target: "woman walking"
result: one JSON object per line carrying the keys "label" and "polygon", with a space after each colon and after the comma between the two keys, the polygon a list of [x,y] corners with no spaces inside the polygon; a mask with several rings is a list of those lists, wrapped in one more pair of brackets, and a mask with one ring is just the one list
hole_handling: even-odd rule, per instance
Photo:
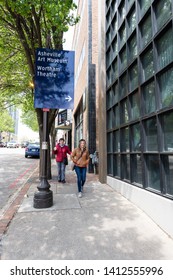
{"label": "woman walking", "polygon": [[86,141],[83,139],[82,138],[79,142],[79,146],[76,148],[74,150],[71,155],[71,158],[75,165],[75,167],[74,168],[77,175],[78,194],[79,199],[80,198],[82,197],[83,187],[86,180],[86,175],[87,167],[89,163],[90,158],[89,156],[89,152],[86,147]]}
{"label": "woman walking", "polygon": [[54,149],[54,154],[56,154],[56,159],[58,170],[58,182],[65,183],[66,183],[65,178],[65,172],[66,166],[68,163],[67,154],[71,155],[71,152],[68,146],[64,144],[66,143],[65,142],[64,138],[60,138],[59,141],[59,142]]}

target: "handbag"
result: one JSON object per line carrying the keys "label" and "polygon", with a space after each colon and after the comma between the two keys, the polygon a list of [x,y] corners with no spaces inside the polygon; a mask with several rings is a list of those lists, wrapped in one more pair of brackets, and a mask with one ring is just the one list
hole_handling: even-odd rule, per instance
{"label": "handbag", "polygon": [[74,171],[75,167],[75,165],[73,161],[71,164],[71,170]]}
{"label": "handbag", "polygon": [[68,160],[66,156],[63,160],[63,163],[66,165],[68,165]]}
{"label": "handbag", "polygon": [[[71,164],[71,170],[74,171],[75,169],[75,165],[73,161]],[[79,159],[83,158],[82,157],[83,153],[83,151],[77,161],[78,163]]]}

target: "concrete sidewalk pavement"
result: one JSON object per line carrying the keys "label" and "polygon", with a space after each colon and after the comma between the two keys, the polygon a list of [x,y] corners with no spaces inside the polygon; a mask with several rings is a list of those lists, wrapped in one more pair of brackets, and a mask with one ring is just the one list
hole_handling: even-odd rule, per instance
{"label": "concrete sidewalk pavement", "polygon": [[66,175],[66,184],[58,183],[56,165],[54,161],[52,163],[52,170],[53,178],[50,182],[51,188],[53,192],[54,204],[52,207],[45,209],[37,209],[33,208],[33,197],[39,183],[38,177],[33,177],[29,188],[25,197],[2,239],[1,246],[1,260],[21,260],[25,259],[32,260],[102,260],[135,260],[139,259],[150,260],[173,259],[173,240],[165,233],[142,211],[106,184],[101,184],[98,180],[97,175],[91,174],[87,174],[87,180],[84,189],[84,197],[78,198],[77,194],[76,175],[74,171],[71,171],[68,165]]}

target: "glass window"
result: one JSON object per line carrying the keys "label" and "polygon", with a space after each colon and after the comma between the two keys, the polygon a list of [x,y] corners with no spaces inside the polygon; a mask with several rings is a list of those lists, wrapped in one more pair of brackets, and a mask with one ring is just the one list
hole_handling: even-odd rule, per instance
{"label": "glass window", "polygon": [[113,137],[112,133],[108,133],[107,138],[107,149],[108,153],[111,153],[113,150],[113,142],[111,141],[113,141],[112,137],[113,139],[112,135]]}
{"label": "glass window", "polygon": [[75,124],[76,123],[77,125],[81,125],[80,124],[83,120],[83,104],[84,103],[80,102],[80,105],[77,111],[76,120]]}
{"label": "glass window", "polygon": [[119,10],[119,25],[120,25],[125,17],[126,12],[125,5],[125,0],[123,1],[122,2],[118,10]]}
{"label": "glass window", "polygon": [[114,164],[113,167],[113,175],[120,178],[120,155],[114,155],[113,164]]}
{"label": "glass window", "polygon": [[136,12],[134,8],[127,19],[128,25],[128,36],[131,34],[136,27]]}
{"label": "glass window", "polygon": [[143,99],[144,105],[142,108],[143,108],[143,112],[144,114],[148,114],[154,112],[156,110],[156,106],[155,89],[155,84],[153,80],[152,82],[151,82],[143,87],[142,90]]}
{"label": "glass window", "polygon": [[162,108],[165,107],[172,105],[173,105],[173,68],[170,69],[161,75],[160,76],[158,79],[160,92],[161,98],[161,103]]}
{"label": "glass window", "polygon": [[142,70],[141,72],[142,76],[141,79],[142,77],[142,82],[146,81],[149,78],[154,74],[154,67],[153,54],[153,50],[151,49],[148,51],[143,55],[141,57]]}
{"label": "glass window", "polygon": [[111,83],[111,66],[107,71],[107,88]]}
{"label": "glass window", "polygon": [[140,125],[139,123],[136,124],[131,126],[131,136],[130,134],[131,138],[130,136],[131,144],[131,151],[133,152],[137,152],[135,151],[140,152],[141,150],[141,140]]}
{"label": "glass window", "polygon": [[134,93],[134,94],[130,96],[130,100],[131,114],[131,120],[134,120],[140,117],[140,100],[138,92]]}
{"label": "glass window", "polygon": [[110,2],[110,0],[106,0],[106,6],[108,9]]}
{"label": "glass window", "polygon": [[137,64],[133,65],[129,70],[129,90],[132,91],[137,87],[138,87],[138,69]]}
{"label": "glass window", "polygon": [[110,89],[107,93],[106,98],[107,96],[106,100],[106,104],[107,106],[105,107],[110,108],[112,105],[112,90]]}
{"label": "glass window", "polygon": [[129,120],[128,105],[127,99],[122,102],[121,103],[121,124],[127,123]]}
{"label": "glass window", "polygon": [[112,43],[112,47],[113,59],[115,58],[118,52],[118,47],[117,38],[115,38]]}
{"label": "glass window", "polygon": [[83,133],[83,123],[80,124],[80,125],[76,127],[76,130],[75,137],[76,135],[75,140],[75,146],[77,146],[79,142],[79,141],[82,137]]}
{"label": "glass window", "polygon": [[148,42],[149,42],[152,36],[152,28],[151,15],[149,15],[143,22],[140,27],[141,35],[141,39],[140,44],[142,49]]}
{"label": "glass window", "polygon": [[144,122],[145,132],[146,151],[158,151],[158,142],[157,127],[156,118],[152,118]]}
{"label": "glass window", "polygon": [[139,154],[133,154],[135,155],[131,155],[131,167],[132,165],[131,171],[132,179],[132,183],[140,184],[141,186],[142,182],[142,166],[141,155]]}
{"label": "glass window", "polygon": [[121,145],[120,143],[121,147],[121,152],[129,152],[129,127],[125,127],[127,128],[121,129]]}
{"label": "glass window", "polygon": [[115,128],[116,126],[116,117],[117,111],[116,110],[118,106],[114,106],[113,108],[112,115],[112,119],[113,117],[112,122],[112,128]]}
{"label": "glass window", "polygon": [[114,106],[113,109],[113,117],[112,115],[113,119],[113,128],[118,127],[120,122],[119,119],[120,119],[119,114],[119,106],[117,105],[118,106]]}
{"label": "glass window", "polygon": [[173,31],[171,27],[167,32],[165,32],[163,36],[156,41],[157,50],[158,58],[158,66],[159,70],[161,69],[173,61]]}
{"label": "glass window", "polygon": [[111,51],[110,47],[107,51],[106,56],[106,67],[110,67],[109,66],[111,62]]}
{"label": "glass window", "polygon": [[117,83],[115,84],[114,84],[112,88],[113,100],[113,105],[118,102],[118,83]]}
{"label": "glass window", "polygon": [[163,165],[165,173],[166,189],[166,193],[170,195],[173,195],[173,183],[172,185],[173,179],[173,156],[171,155],[167,156],[169,155],[165,155],[163,156],[162,157]]}
{"label": "glass window", "polygon": [[110,27],[106,33],[106,46],[108,47],[110,45],[111,41],[111,34]]}
{"label": "glass window", "polygon": [[113,0],[111,5],[112,9],[112,10],[113,15],[116,10],[117,12],[117,0]]}
{"label": "glass window", "polygon": [[123,46],[126,41],[126,32],[125,23],[120,30],[119,32],[120,44],[119,49]]}
{"label": "glass window", "polygon": [[114,81],[118,76],[118,66],[117,59],[113,61],[115,62],[112,63],[112,81]]}
{"label": "glass window", "polygon": [[127,92],[127,76],[125,73],[122,77],[121,75],[120,81],[119,94],[119,99],[120,99],[125,96],[126,96]]}
{"label": "glass window", "polygon": [[122,179],[130,180],[130,156],[128,155],[121,155],[121,167]]}
{"label": "glass window", "polygon": [[134,1],[135,0],[127,0],[127,4],[128,8],[131,6]]}
{"label": "glass window", "polygon": [[115,131],[113,133],[113,152],[119,152],[120,150],[120,139],[119,130]]}
{"label": "glass window", "polygon": [[131,62],[137,55],[137,42],[136,33],[128,42],[128,61]]}
{"label": "glass window", "polygon": [[151,4],[151,0],[137,0],[139,1],[139,5],[141,13],[142,16],[146,11],[147,11]]}
{"label": "glass window", "polygon": [[115,16],[114,19],[112,21],[112,39],[114,37],[117,31],[117,27],[118,29],[117,24],[117,19]]}
{"label": "glass window", "polygon": [[109,10],[106,16],[106,20],[107,28],[109,26],[111,18],[110,15],[110,10]]}
{"label": "glass window", "polygon": [[107,111],[107,127],[108,131],[110,129],[112,129],[112,110],[111,109]]}
{"label": "glass window", "polygon": [[108,154],[107,159],[107,169],[108,175],[114,176],[113,175],[113,154]]}
{"label": "glass window", "polygon": [[75,146],[76,146],[80,139],[84,137],[82,137],[83,135],[83,104],[81,101],[79,107],[75,116],[75,125],[76,123],[75,130],[76,130],[75,137],[76,135],[75,140]]}
{"label": "glass window", "polygon": [[168,113],[164,114],[161,118],[162,127],[164,139],[164,151],[173,152],[173,112]]}
{"label": "glass window", "polygon": [[158,0],[155,5],[154,7],[156,20],[157,24],[157,29],[160,29],[164,24],[165,23],[166,23],[171,16],[172,13],[171,0]]}
{"label": "glass window", "polygon": [[126,48],[124,48],[120,53],[120,72],[124,70],[127,66],[127,59]]}
{"label": "glass window", "polygon": [[160,191],[160,171],[159,156],[157,155],[147,155],[146,157],[147,175],[147,187],[149,187],[156,190]]}

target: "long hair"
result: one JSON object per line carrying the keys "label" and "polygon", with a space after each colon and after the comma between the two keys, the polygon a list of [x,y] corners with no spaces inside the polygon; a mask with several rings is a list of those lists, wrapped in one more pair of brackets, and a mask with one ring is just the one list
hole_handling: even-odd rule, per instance
{"label": "long hair", "polygon": [[78,147],[80,148],[80,144],[81,142],[85,142],[84,151],[86,150],[86,140],[85,139],[81,139],[80,138]]}

